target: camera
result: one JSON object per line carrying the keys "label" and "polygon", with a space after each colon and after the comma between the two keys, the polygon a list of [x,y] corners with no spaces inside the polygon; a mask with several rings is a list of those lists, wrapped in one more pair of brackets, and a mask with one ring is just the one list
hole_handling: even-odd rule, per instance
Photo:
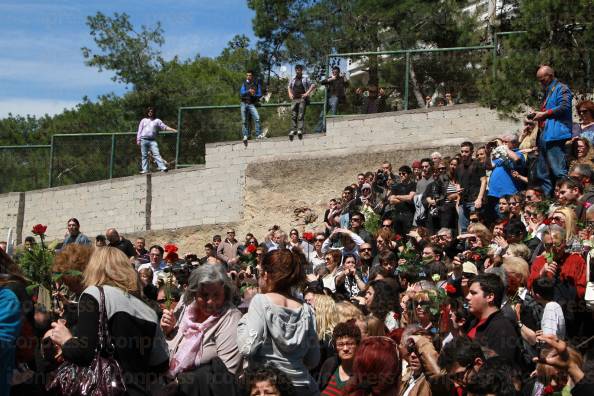
{"label": "camera", "polygon": [[533,120],[535,118],[536,114],[537,113],[531,113],[529,114],[525,117],[529,120]]}

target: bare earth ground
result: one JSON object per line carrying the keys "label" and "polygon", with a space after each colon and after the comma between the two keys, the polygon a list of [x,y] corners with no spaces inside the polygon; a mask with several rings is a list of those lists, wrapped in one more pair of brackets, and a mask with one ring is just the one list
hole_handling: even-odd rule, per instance
{"label": "bare earth ground", "polygon": [[[200,256],[204,253],[203,245],[212,241],[212,236],[216,234],[224,236],[227,228],[235,228],[237,239],[243,241],[246,233],[252,232],[261,243],[269,227],[277,223],[287,234],[291,228],[296,228],[301,232],[323,230],[323,217],[329,198],[338,198],[344,186],[355,182],[357,173],[377,170],[383,160],[387,159],[393,163],[397,173],[398,164],[408,163],[427,156],[437,148],[443,155],[454,153],[457,147],[430,147],[429,146],[378,152],[369,151],[342,157],[290,160],[280,158],[274,161],[250,165],[246,171],[246,182],[243,221],[236,223],[190,227],[168,230],[151,231],[135,234],[126,234],[127,238],[132,239],[138,236],[145,236],[148,245],[171,243],[177,244],[182,254],[192,252]],[[304,214],[300,209],[309,208],[317,217],[312,223],[305,225]]]}

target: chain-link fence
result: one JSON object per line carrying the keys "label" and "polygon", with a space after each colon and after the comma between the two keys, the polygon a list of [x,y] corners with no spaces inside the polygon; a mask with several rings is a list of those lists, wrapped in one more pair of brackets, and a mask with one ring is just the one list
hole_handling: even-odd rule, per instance
{"label": "chain-link fence", "polygon": [[[205,155],[205,144],[210,143],[237,140],[242,139],[242,126],[240,105],[230,105],[226,106],[207,106],[183,107],[179,109],[180,133],[180,146],[178,159],[181,166],[204,163]],[[287,136],[291,128],[291,105],[286,103],[264,103],[257,107],[261,126],[261,132],[267,137]],[[321,119],[323,115],[323,102],[312,102],[306,108],[304,124],[304,133],[313,133],[322,128]],[[254,139],[256,134],[254,121],[249,120],[250,138]]]}
{"label": "chain-link fence", "polygon": [[[346,96],[339,104],[337,114],[364,114],[432,107],[474,102],[479,99],[479,82],[488,70],[488,58],[492,52],[493,45],[471,47],[427,49],[357,53],[335,54],[329,56],[329,70],[335,66],[339,67],[347,83]],[[332,95],[331,89],[326,95]],[[328,110],[331,111],[331,106],[327,105]]]}
{"label": "chain-link fence", "polygon": [[[475,102],[479,99],[479,85],[487,73],[495,78],[498,60],[507,57],[505,41],[520,32],[505,32],[496,34],[493,45],[455,48],[438,48],[329,55],[328,76],[332,66],[339,66],[349,82],[345,98],[338,106],[338,115],[372,113]],[[72,134],[53,135],[51,145],[33,146],[0,146],[0,164],[3,170],[0,192],[21,191],[134,175],[140,171],[140,150],[135,141],[135,132],[126,133]],[[158,138],[160,153],[170,168],[205,163],[205,144],[242,139],[242,125],[239,104],[224,106],[179,107],[177,132],[162,132]],[[286,136],[291,128],[291,105],[287,103],[263,103],[258,109],[263,134],[268,137]],[[324,111],[330,109],[327,89],[325,102],[312,102],[307,109],[305,119],[305,133],[314,133],[324,129]],[[592,73],[584,73],[582,85],[592,88]],[[589,69],[592,50],[588,49],[585,66]],[[253,119],[250,123],[250,138],[255,138]],[[154,161],[150,166],[155,169]]]}
{"label": "chain-link fence", "polygon": [[[49,183],[51,187],[73,184],[133,175],[140,171],[140,148],[136,143],[136,133],[132,132],[125,133],[70,134],[59,134],[52,137],[51,167]],[[175,157],[176,143],[178,134],[174,132],[162,132],[157,139],[161,156],[167,163],[169,168],[175,168]],[[156,170],[156,164],[149,157],[151,169]]]}
{"label": "chain-link fence", "polygon": [[28,146],[0,146],[0,172],[2,175],[0,185],[0,193],[4,193],[16,191],[25,191],[43,188],[48,186],[48,174],[49,170],[51,145],[30,145]]}

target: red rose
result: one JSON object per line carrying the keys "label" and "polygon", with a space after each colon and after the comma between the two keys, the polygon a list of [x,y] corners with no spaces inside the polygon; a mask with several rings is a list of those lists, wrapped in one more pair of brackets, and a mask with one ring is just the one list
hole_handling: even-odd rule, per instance
{"label": "red rose", "polygon": [[30,297],[32,298],[31,299],[34,304],[36,304],[38,300],[38,295],[34,295]]}
{"label": "red rose", "polygon": [[167,253],[175,253],[178,251],[178,247],[174,244],[170,243],[166,244],[165,243],[164,250]]}
{"label": "red rose", "polygon": [[547,226],[551,224],[552,222],[553,221],[549,218],[547,218],[543,220],[543,224],[547,225]]}
{"label": "red rose", "polygon": [[473,253],[472,258],[474,261],[479,261],[481,258],[480,254],[474,254]]}
{"label": "red rose", "polygon": [[396,321],[400,320],[401,315],[397,312],[395,312],[393,313],[393,317]]}
{"label": "red rose", "polygon": [[38,224],[33,227],[32,232],[33,234],[38,235],[40,236],[45,235],[45,231],[47,230],[47,226],[40,224]]}
{"label": "red rose", "polygon": [[549,385],[547,385],[543,390],[543,394],[546,395],[550,395],[554,393],[554,389],[553,386]]}
{"label": "red rose", "polygon": [[396,234],[393,238],[394,242],[395,240],[396,242],[401,240],[402,238],[403,237],[399,234]]}
{"label": "red rose", "polygon": [[448,283],[447,285],[446,283],[445,289],[446,293],[451,294],[455,294],[457,291],[456,287],[453,285]]}
{"label": "red rose", "polygon": [[584,202],[583,205],[583,207],[587,209],[592,206],[592,203],[588,202]]}
{"label": "red rose", "polygon": [[314,238],[314,234],[310,232],[304,232],[302,235],[303,239],[304,239],[309,242],[311,242]]}
{"label": "red rose", "polygon": [[247,252],[251,254],[255,252],[257,248],[256,247],[255,245],[251,244],[246,248]]}

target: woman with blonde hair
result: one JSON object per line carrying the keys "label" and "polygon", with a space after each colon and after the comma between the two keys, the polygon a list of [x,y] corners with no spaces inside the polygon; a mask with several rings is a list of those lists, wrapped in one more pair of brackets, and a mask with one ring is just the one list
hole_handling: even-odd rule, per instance
{"label": "woman with blonde hair", "polygon": [[[335,301],[329,296],[321,294],[317,294],[314,298],[314,303],[316,330],[320,346],[320,366],[329,357],[335,354],[335,351],[332,336],[336,324],[339,323],[337,310]],[[313,373],[318,373],[319,365],[317,369],[312,370]]]}
{"label": "woman with blonde hair", "polygon": [[556,224],[566,229],[566,242],[569,246],[577,235],[577,218],[573,209],[568,207],[558,207],[550,216],[551,224]]}
{"label": "woman with blonde hair", "polygon": [[107,328],[114,347],[114,356],[121,368],[128,395],[147,395],[152,382],[156,378],[156,374],[164,372],[168,368],[169,359],[164,336],[160,328],[156,313],[140,299],[140,288],[138,276],[130,264],[126,255],[115,247],[103,247],[95,249],[84,272],[83,281],[85,288],[80,297],[78,324],[74,335],[62,322],[53,322],[49,337],[61,350],[65,361],[84,366],[89,365],[95,356],[99,335],[100,304],[104,306],[104,311],[107,318]]}

